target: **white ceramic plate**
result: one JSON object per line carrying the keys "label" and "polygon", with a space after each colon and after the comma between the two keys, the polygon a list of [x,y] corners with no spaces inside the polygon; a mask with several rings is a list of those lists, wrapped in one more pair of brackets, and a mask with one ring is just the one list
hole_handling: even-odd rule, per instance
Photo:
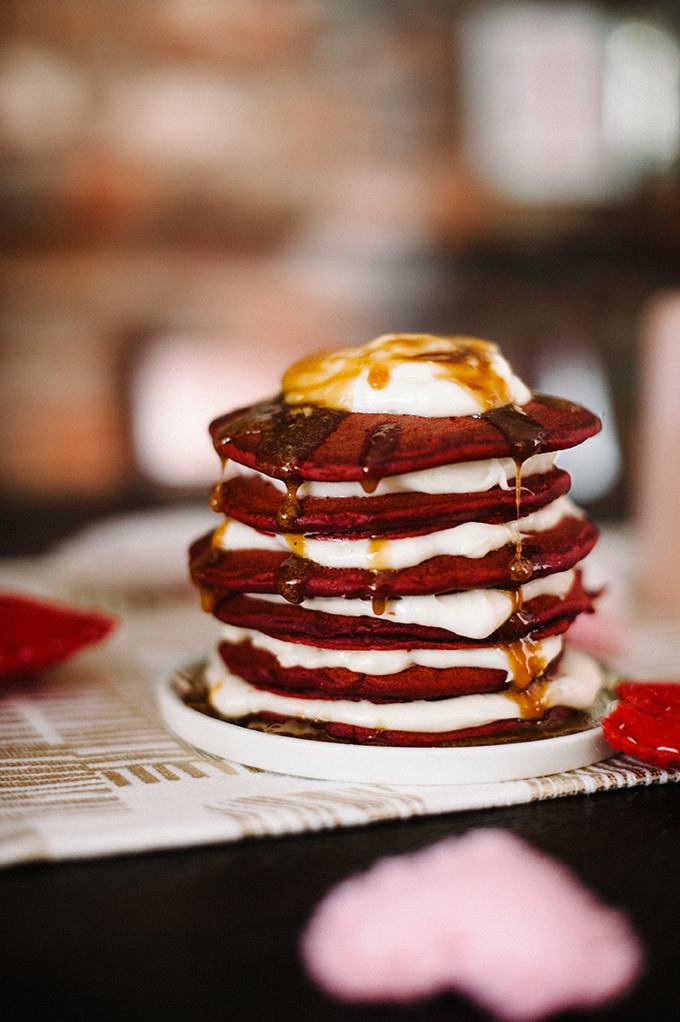
{"label": "white ceramic plate", "polygon": [[201,751],[245,765],[277,773],[317,779],[365,783],[408,785],[436,785],[486,783],[535,777],[583,767],[606,759],[612,752],[598,727],[574,734],[527,742],[462,748],[407,748],[351,745],[316,741],[256,731],[209,716],[184,704],[171,681],[159,688],[159,705],[166,724],[177,736]]}

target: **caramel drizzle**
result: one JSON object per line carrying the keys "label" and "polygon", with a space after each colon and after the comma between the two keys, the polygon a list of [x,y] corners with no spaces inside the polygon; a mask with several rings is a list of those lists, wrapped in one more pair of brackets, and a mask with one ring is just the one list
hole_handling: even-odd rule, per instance
{"label": "caramel drizzle", "polygon": [[231,520],[229,517],[225,517],[222,523],[213,531],[211,539],[211,544],[214,549],[221,549],[224,536]]}
{"label": "caramel drizzle", "polygon": [[515,504],[516,528],[515,551],[509,565],[509,571],[511,579],[519,584],[518,592],[520,604],[517,609],[521,610],[522,602],[522,594],[521,585],[529,580],[533,573],[533,566],[531,561],[523,555],[523,541],[519,526],[521,515],[521,488],[522,462],[515,460]]}
{"label": "caramel drizzle", "polygon": [[369,541],[369,550],[368,561],[371,566],[368,573],[369,581],[367,585],[368,592],[371,597],[371,604],[373,615],[380,616],[385,613],[389,597],[389,593],[384,574],[388,567],[385,563],[385,556],[390,540],[383,537],[371,537]]}
{"label": "caramel drizzle", "polygon": [[298,492],[301,484],[300,480],[296,478],[290,478],[285,480],[286,490],[286,497],[283,504],[279,508],[277,512],[276,519],[279,526],[284,530],[289,529],[294,525],[300,513],[300,505],[298,496]]}
{"label": "caramel drizzle", "polygon": [[534,681],[543,671],[546,665],[539,641],[525,637],[506,645],[505,651],[508,658],[512,679],[512,684],[515,691],[526,691]]}
{"label": "caramel drizzle", "polygon": [[367,434],[363,449],[360,456],[360,462],[362,473],[361,485],[365,492],[370,494],[374,492],[381,478],[380,473],[376,471],[379,467],[398,445],[401,432],[401,427],[396,422],[385,422],[376,426]]}
{"label": "caramel drizzle", "polygon": [[364,374],[370,387],[380,391],[388,385],[393,370],[406,363],[431,363],[433,379],[447,379],[475,394],[484,409],[511,400],[511,389],[503,375],[495,371],[494,362],[498,349],[494,343],[471,337],[437,337],[426,334],[397,334],[383,337],[363,347],[332,352],[321,352],[302,359],[287,369],[282,382],[284,399],[291,404],[308,404],[324,407],[346,408],[352,384]]}
{"label": "caramel drizzle", "polygon": [[412,361],[428,361],[437,364],[453,382],[464,387],[478,398],[486,412],[499,404],[504,405],[511,401],[511,393],[509,385],[503,376],[494,370],[492,363],[495,347],[487,342],[469,338],[466,343],[456,347],[443,349],[434,344],[430,349],[412,356]]}
{"label": "caramel drizzle", "polygon": [[369,369],[367,380],[370,386],[375,389],[384,389],[390,381],[390,370],[388,366],[384,364],[372,363]]}
{"label": "caramel drizzle", "polygon": [[291,552],[290,556],[281,563],[275,573],[274,583],[277,594],[292,604],[301,604],[306,596],[306,585],[308,577],[308,567],[309,563],[306,557],[305,538],[303,534],[286,533],[285,538]]}
{"label": "caramel drizzle", "polygon": [[545,658],[541,651],[540,641],[525,637],[504,646],[508,658],[512,679],[511,686],[507,693],[517,706],[522,720],[542,719],[546,711],[545,696],[547,684],[543,674],[547,665]]}
{"label": "caramel drizzle", "polygon": [[308,567],[309,563],[306,559],[293,552],[290,556],[283,561],[276,571],[274,580],[276,593],[291,604],[299,604],[303,602],[307,594]]}
{"label": "caramel drizzle", "polygon": [[530,685],[526,689],[509,693],[511,697],[518,707],[521,719],[526,720],[537,720],[542,718],[545,714],[547,708],[545,702],[545,694],[546,684],[538,679]]}
{"label": "caramel drizzle", "polygon": [[257,443],[254,458],[256,467],[265,474],[285,480],[299,480],[299,466],[316,451],[338,427],[348,413],[340,410],[306,405],[285,405],[279,397],[232,415],[225,416],[215,421],[211,427],[215,449],[224,460],[227,456],[229,447],[239,441],[246,445]]}
{"label": "caramel drizzle", "polygon": [[212,511],[216,513],[221,513],[221,479],[213,488],[209,500],[209,506]]}
{"label": "caramel drizzle", "polygon": [[305,557],[306,540],[304,534],[297,534],[287,533],[285,535],[285,539],[293,555],[301,559]]}
{"label": "caramel drizzle", "polygon": [[[297,469],[301,461],[312,454],[334,430],[347,412],[313,406],[285,406],[277,399],[241,415],[229,416],[215,424],[214,441],[222,462],[222,475],[228,460],[223,448],[246,434],[256,432],[261,436],[255,460],[257,467],[266,474],[275,475],[286,483],[286,497],[277,512],[277,524],[284,531],[292,554],[278,570],[276,582],[277,592],[291,602],[298,603],[303,600],[306,576],[303,537],[290,532],[300,514],[299,489],[302,481]],[[514,614],[522,610],[522,586],[533,574],[533,563],[523,555],[523,542],[519,527],[521,512],[522,470],[524,462],[541,448],[545,432],[540,424],[517,405],[506,404],[485,411],[479,416],[490,422],[510,444],[515,464],[515,508],[517,528],[514,552],[509,564],[510,577],[516,588],[511,590]],[[360,460],[363,473],[360,483],[365,493],[374,493],[381,478],[380,466],[399,443],[401,428],[397,422],[386,422],[375,427],[367,436]],[[389,596],[384,578],[385,566],[370,568],[367,589],[371,597],[373,614],[384,614]],[[369,370],[369,384],[379,389],[389,382],[389,367],[375,363]],[[210,499],[210,507],[216,511],[220,510],[220,484],[216,485]],[[378,560],[383,539],[373,537],[371,559]],[[227,521],[214,533],[213,544],[217,546],[226,527]],[[438,362],[456,362],[456,357],[436,353]]]}
{"label": "caramel drizzle", "polygon": [[538,422],[517,405],[505,405],[485,412],[484,417],[511,443],[515,465],[515,487],[516,537],[514,554],[509,565],[509,571],[512,581],[518,584],[516,612],[522,609],[522,596],[521,585],[529,580],[533,573],[533,566],[531,561],[523,555],[523,542],[519,527],[521,512],[522,467],[525,461],[540,450],[545,432]]}

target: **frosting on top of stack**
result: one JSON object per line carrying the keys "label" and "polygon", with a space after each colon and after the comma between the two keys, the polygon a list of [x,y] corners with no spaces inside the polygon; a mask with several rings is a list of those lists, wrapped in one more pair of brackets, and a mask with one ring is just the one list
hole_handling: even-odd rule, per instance
{"label": "frosting on top of stack", "polygon": [[283,376],[283,398],[287,404],[307,404],[359,413],[412,414],[429,417],[474,415],[507,404],[524,405],[531,399],[531,392],[515,374],[494,343],[471,337],[440,337],[424,334],[392,334],[381,336],[366,345],[312,355],[291,366]]}

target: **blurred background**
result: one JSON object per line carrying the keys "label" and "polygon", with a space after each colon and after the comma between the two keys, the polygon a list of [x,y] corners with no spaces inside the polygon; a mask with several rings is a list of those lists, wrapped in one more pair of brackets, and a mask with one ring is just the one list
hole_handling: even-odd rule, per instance
{"label": "blurred background", "polygon": [[0,10],[0,481],[0,554],[37,552],[99,515],[206,499],[220,468],[206,432],[212,416],[277,391],[281,372],[291,360],[318,347],[362,343],[385,331],[470,333],[496,340],[531,386],[580,400],[603,416],[606,429],[580,453],[576,498],[602,522],[627,520],[634,510],[646,373],[645,354],[669,331],[680,274],[680,5],[674,3],[419,0],[5,0]]}

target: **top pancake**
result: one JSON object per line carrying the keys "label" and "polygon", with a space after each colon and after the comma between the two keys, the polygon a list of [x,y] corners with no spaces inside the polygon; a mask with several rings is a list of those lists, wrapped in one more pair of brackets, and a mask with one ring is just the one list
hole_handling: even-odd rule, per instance
{"label": "top pancake", "polygon": [[581,406],[558,398],[537,394],[523,407],[507,405],[476,415],[440,418],[398,414],[354,413],[315,406],[286,404],[281,397],[221,416],[209,425],[214,447],[223,462],[230,460],[282,480],[366,481],[452,463],[507,457],[521,463],[534,454],[558,451],[576,446],[601,429],[600,419]]}

